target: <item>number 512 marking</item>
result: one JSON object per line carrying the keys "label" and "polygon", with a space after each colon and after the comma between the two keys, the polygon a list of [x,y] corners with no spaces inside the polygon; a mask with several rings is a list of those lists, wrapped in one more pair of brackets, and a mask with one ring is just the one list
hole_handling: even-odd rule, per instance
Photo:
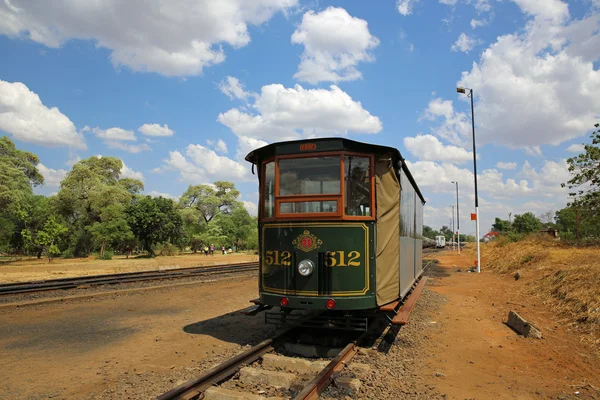
{"label": "number 512 marking", "polygon": [[331,251],[325,253],[325,266],[332,267],[361,266],[360,259],[361,254],[357,251],[350,251],[346,257],[345,251]]}
{"label": "number 512 marking", "polygon": [[[361,266],[360,257],[361,257],[361,253],[357,251],[351,251],[346,255],[346,251],[329,251],[331,252],[326,252],[324,258],[325,266],[330,267],[357,267]],[[266,250],[264,260],[267,265],[284,266],[291,266],[291,251]]]}

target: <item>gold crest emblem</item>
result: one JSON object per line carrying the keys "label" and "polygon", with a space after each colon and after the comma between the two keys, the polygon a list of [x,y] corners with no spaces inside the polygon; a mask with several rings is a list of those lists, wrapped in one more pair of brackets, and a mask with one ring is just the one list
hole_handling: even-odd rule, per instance
{"label": "gold crest emblem", "polygon": [[294,239],[292,243],[296,248],[305,252],[309,252],[319,248],[323,242],[318,238],[307,230],[304,231],[304,232],[295,239]]}

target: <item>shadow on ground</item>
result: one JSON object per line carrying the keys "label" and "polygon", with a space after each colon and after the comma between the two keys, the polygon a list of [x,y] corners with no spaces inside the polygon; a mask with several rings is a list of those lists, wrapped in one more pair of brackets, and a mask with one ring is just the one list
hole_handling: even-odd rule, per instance
{"label": "shadow on ground", "polygon": [[189,334],[207,335],[226,342],[240,344],[238,345],[255,344],[267,338],[275,330],[274,326],[265,324],[264,311],[254,316],[248,316],[240,313],[241,309],[236,311],[225,314],[206,320],[197,322],[187,325],[182,329]]}

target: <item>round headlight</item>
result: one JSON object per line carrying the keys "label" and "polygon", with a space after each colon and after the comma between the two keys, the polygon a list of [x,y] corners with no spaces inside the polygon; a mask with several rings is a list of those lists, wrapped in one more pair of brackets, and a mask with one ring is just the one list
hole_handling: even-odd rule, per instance
{"label": "round headlight", "polygon": [[308,276],[313,272],[314,268],[314,263],[310,260],[302,260],[298,265],[298,272],[303,276]]}

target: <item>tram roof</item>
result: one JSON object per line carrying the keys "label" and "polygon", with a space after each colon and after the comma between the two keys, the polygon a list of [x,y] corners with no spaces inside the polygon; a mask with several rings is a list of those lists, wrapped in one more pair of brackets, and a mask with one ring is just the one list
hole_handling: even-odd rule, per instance
{"label": "tram roof", "polygon": [[[376,154],[384,154],[388,153],[392,154],[393,160],[393,165],[397,168],[398,162],[402,161],[402,168],[409,180],[424,204],[425,200],[417,184],[407,166],[405,160],[397,148],[361,142],[343,138],[316,138],[314,139],[278,142],[253,150],[244,159],[253,164],[258,164],[261,160],[280,155],[306,154],[336,151],[345,151]],[[307,147],[301,149],[302,144]]]}

